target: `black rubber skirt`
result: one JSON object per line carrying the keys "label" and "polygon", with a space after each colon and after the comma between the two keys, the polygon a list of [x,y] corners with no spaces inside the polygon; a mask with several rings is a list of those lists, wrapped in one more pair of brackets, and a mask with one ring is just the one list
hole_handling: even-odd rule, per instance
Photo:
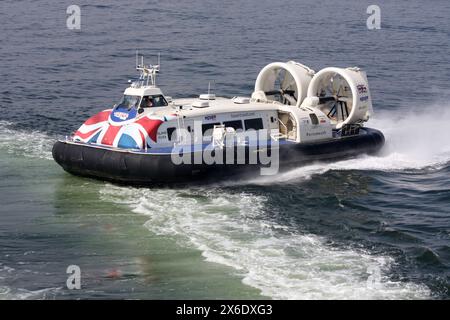
{"label": "black rubber skirt", "polygon": [[[219,163],[209,164],[205,161],[195,162],[195,152],[189,152],[190,160],[180,164],[174,162],[171,154],[145,152],[136,152],[102,147],[93,145],[63,141],[58,141],[54,144],[52,152],[54,160],[66,171],[72,174],[100,179],[123,184],[142,185],[154,185],[192,182],[196,181],[217,182],[224,178],[237,178],[256,177],[262,174],[261,168],[265,168],[271,175],[306,164],[319,161],[331,161],[366,154],[376,153],[384,144],[384,136],[380,131],[368,128],[362,128],[359,135],[333,139],[329,141],[310,143],[281,143],[276,146],[253,147],[245,147],[245,154],[240,150],[235,149],[233,153],[234,159],[223,160],[224,164]],[[264,159],[260,158],[260,153],[264,153]],[[257,154],[257,160],[255,165],[255,153]],[[226,152],[224,149],[215,152]],[[279,156],[275,157],[275,150]]]}

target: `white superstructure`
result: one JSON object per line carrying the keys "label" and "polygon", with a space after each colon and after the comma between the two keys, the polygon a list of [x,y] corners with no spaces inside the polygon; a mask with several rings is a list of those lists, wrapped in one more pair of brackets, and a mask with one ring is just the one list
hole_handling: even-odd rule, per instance
{"label": "white superstructure", "polygon": [[[299,143],[306,143],[330,139],[353,132],[346,129],[362,126],[373,113],[371,99],[366,74],[358,68],[326,68],[316,73],[310,68],[294,61],[272,63],[263,68],[256,79],[254,92],[248,97],[235,97],[231,98],[217,97],[209,91],[197,98],[173,99],[165,96],[156,83],[156,77],[160,68],[160,64],[145,66],[142,58],[140,63],[136,57],[136,68],[140,73],[138,80],[132,83],[125,91],[121,102],[112,109],[108,119],[109,126],[121,126],[120,130],[137,141],[141,131],[143,140],[132,145],[138,148],[168,147],[181,143],[194,143],[192,136],[187,140],[186,135],[200,129],[205,141],[218,140],[218,136],[233,135],[238,136],[251,130],[260,131],[264,130],[268,139],[284,140]],[[135,124],[146,122],[140,120],[159,121],[157,128],[144,129]],[[89,138],[83,139],[80,135],[74,138],[88,143]],[[100,145],[104,140],[96,138],[95,142]]]}

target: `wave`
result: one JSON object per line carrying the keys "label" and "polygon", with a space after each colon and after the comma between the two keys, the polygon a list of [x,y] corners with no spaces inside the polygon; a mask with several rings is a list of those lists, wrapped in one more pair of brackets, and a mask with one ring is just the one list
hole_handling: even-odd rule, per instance
{"label": "wave", "polygon": [[135,212],[150,217],[145,226],[151,231],[159,235],[168,236],[178,240],[181,246],[189,245],[201,251],[206,261],[218,263],[232,268],[237,275],[241,276],[244,284],[260,289],[262,295],[277,299],[420,299],[430,297],[430,292],[427,287],[409,282],[396,282],[389,279],[389,270],[395,262],[391,257],[349,248],[336,248],[327,244],[327,239],[311,234],[304,234],[290,227],[277,223],[265,209],[266,197],[247,193],[227,193],[223,190],[202,188],[186,190],[152,189],[136,189],[106,185],[100,192],[102,200],[128,205]]}
{"label": "wave", "polygon": [[53,138],[44,133],[37,130],[34,130],[27,132],[23,130],[12,129],[13,123],[4,121],[0,121],[0,149],[8,153],[21,156],[28,157],[52,160],[52,146],[56,138]]}
{"label": "wave", "polygon": [[60,287],[42,289],[33,291],[19,288],[20,289],[13,289],[6,286],[0,286],[0,300],[44,300],[55,299],[59,295],[62,288]]}
{"label": "wave", "polygon": [[0,300],[23,300],[30,299],[34,300],[41,299],[55,299],[62,289],[62,287],[48,288],[36,290],[29,290],[21,288],[12,288],[1,284],[6,278],[14,277],[13,276],[16,270],[13,268],[4,265],[0,263]]}

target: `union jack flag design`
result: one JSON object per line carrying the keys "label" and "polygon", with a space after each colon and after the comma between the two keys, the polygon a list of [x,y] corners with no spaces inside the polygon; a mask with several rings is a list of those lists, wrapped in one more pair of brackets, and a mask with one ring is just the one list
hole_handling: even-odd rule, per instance
{"label": "union jack flag design", "polygon": [[163,122],[176,118],[176,115],[165,116],[161,117],[157,116],[145,116],[128,124],[111,123],[110,118],[112,109],[108,109],[100,112],[87,120],[75,133],[73,139],[77,141],[88,143],[92,143],[121,148],[132,149],[143,149],[157,142],[157,133],[158,129]]}

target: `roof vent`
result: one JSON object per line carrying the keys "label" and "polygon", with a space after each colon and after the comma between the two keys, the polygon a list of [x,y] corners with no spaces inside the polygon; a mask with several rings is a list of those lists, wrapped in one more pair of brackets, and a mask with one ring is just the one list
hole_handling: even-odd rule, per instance
{"label": "roof vent", "polygon": [[209,101],[201,100],[197,100],[192,103],[192,106],[198,108],[202,108],[209,107]]}
{"label": "roof vent", "polygon": [[200,100],[215,100],[216,98],[215,94],[211,94],[210,93],[206,94],[201,94],[199,97]]}
{"label": "roof vent", "polygon": [[248,97],[235,97],[232,99],[235,104],[246,104],[250,103],[250,98]]}

